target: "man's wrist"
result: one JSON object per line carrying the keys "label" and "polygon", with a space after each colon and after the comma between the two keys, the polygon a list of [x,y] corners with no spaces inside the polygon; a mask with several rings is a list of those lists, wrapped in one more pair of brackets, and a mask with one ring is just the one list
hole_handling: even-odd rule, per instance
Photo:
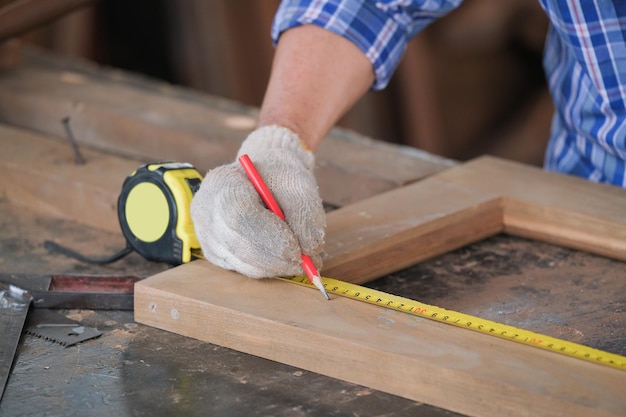
{"label": "man's wrist", "polygon": [[238,152],[237,157],[247,153],[253,160],[256,155],[261,155],[271,149],[285,149],[294,152],[308,169],[312,169],[314,165],[315,159],[313,152],[309,150],[298,134],[286,127],[277,125],[266,125],[258,128],[249,135],[242,144]]}

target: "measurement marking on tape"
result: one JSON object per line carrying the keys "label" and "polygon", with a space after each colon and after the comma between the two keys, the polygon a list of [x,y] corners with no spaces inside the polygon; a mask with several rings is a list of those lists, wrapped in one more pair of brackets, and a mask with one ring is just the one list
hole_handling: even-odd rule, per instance
{"label": "measurement marking on tape", "polygon": [[[508,325],[423,303],[418,301],[326,277],[322,277],[325,289],[329,293],[361,301],[424,318],[472,330],[504,339],[558,353],[623,370],[626,370],[626,357],[579,344]],[[309,287],[315,288],[306,277],[299,276],[290,278],[280,278],[281,280]]]}

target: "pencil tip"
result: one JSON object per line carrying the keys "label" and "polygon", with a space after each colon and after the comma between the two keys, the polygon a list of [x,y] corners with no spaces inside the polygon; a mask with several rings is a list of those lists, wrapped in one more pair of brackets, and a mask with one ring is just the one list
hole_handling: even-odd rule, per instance
{"label": "pencil tip", "polygon": [[324,296],[326,300],[330,300],[330,298],[327,293],[319,276],[315,276],[313,280],[312,280],[314,285],[317,287]]}

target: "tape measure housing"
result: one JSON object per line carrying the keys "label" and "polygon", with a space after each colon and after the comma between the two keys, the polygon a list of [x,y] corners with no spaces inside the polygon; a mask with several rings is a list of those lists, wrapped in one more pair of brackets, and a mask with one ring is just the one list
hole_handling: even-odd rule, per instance
{"label": "tape measure housing", "polygon": [[176,265],[189,262],[193,259],[193,252],[201,249],[194,231],[190,213],[191,200],[202,180],[202,175],[189,163],[165,162],[142,165],[125,179],[118,201],[118,217],[121,229],[130,246],[146,259]]}

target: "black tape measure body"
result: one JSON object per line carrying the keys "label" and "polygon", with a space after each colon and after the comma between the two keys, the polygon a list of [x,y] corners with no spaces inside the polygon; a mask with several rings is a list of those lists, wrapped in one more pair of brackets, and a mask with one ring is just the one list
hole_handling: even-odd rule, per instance
{"label": "black tape measure body", "polygon": [[188,262],[193,259],[193,252],[201,250],[194,231],[190,213],[190,203],[202,180],[202,175],[189,163],[166,162],[143,165],[125,179],[118,201],[118,217],[123,234],[131,247],[146,259],[176,265]]}

